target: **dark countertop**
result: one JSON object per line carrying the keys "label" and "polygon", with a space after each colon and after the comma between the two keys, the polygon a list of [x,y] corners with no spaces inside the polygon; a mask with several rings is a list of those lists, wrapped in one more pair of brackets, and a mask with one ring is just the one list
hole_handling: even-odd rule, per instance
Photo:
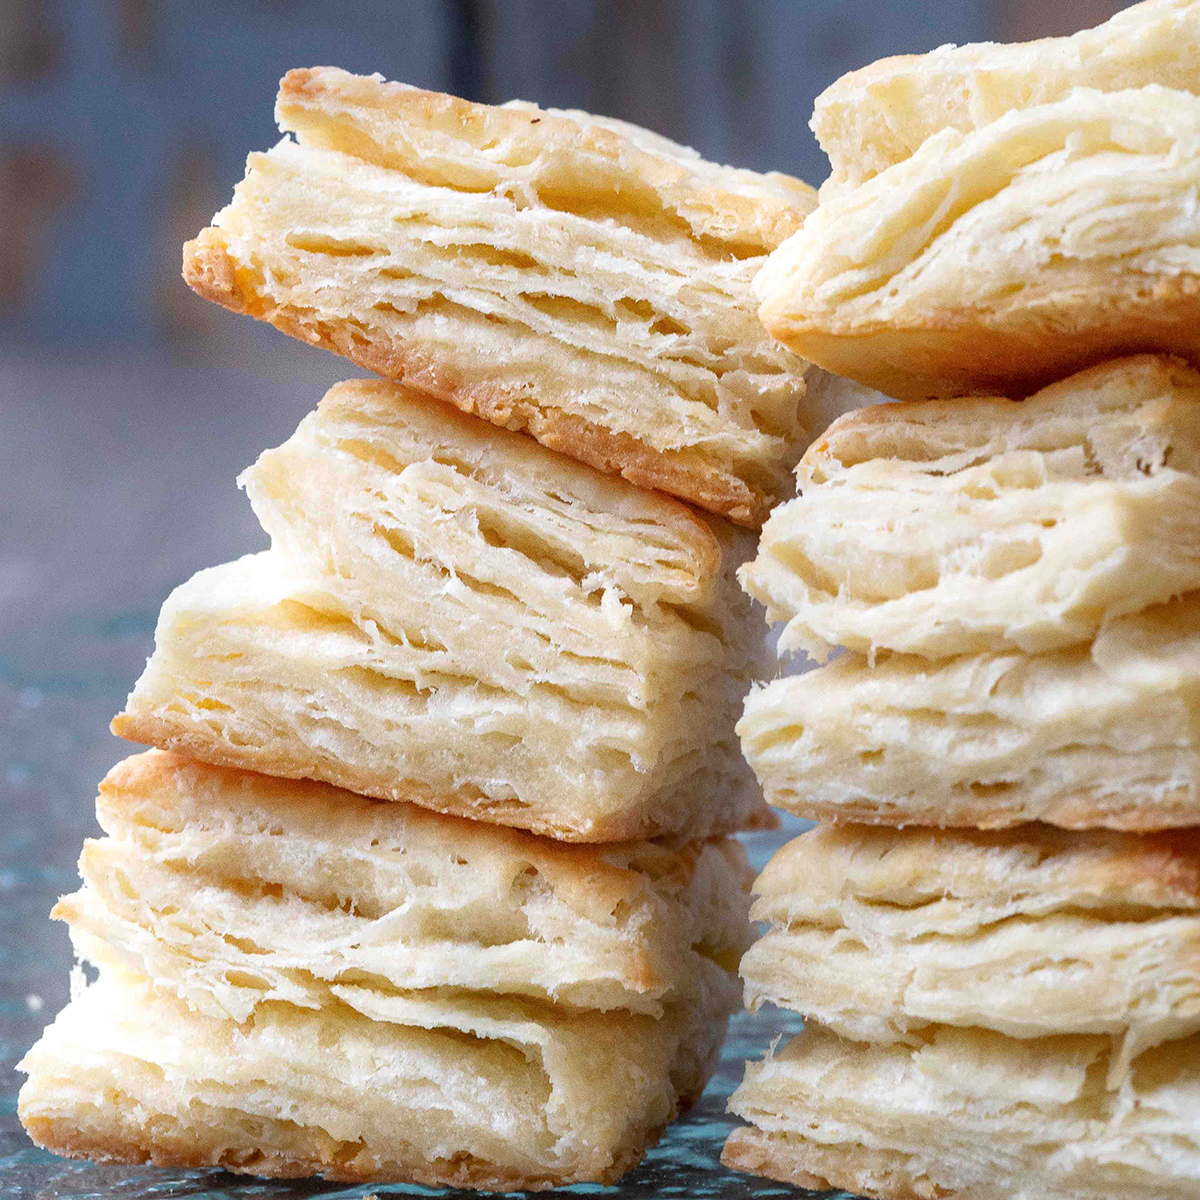
{"label": "dark countertop", "polygon": [[[345,1187],[314,1182],[273,1183],[209,1171],[185,1172],[67,1162],[33,1148],[16,1119],[17,1062],[67,1000],[72,954],[65,927],[46,917],[57,896],[77,888],[76,862],[83,839],[99,833],[92,811],[96,785],[111,766],[132,749],[106,730],[150,652],[157,610],[170,589],[198,569],[265,546],[265,538],[233,479],[261,450],[283,441],[331,383],[355,372],[334,358],[283,342],[229,362],[198,360],[51,363],[0,358],[0,742],[0,1196],[21,1200],[176,1197],[251,1198],[477,1195],[401,1186]],[[698,1104],[618,1187],[577,1186],[561,1194],[624,1197],[800,1197],[794,1188],[726,1171],[716,1162],[730,1123],[723,1108],[747,1057],[760,1057],[776,1034],[799,1029],[796,1017],[767,1008],[757,1016],[735,1016],[718,1073]],[[780,832],[752,835],[746,840],[757,866],[800,827],[791,823]]]}

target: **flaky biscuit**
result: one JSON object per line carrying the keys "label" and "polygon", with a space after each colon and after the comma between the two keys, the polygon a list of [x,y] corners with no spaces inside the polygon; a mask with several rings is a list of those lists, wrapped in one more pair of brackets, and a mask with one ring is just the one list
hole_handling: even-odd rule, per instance
{"label": "flaky biscuit", "polygon": [[765,1001],[800,1012],[843,1036],[866,1042],[918,1041],[935,1024],[985,1028],[1022,1039],[1069,1033],[1106,1033],[1114,1039],[1110,1087],[1124,1082],[1132,1058],[1151,1046],[1200,1031],[1200,834],[1191,829],[1153,835],[1061,830],[1029,823],[1007,831],[888,829],[859,826],[819,826],[778,850],[756,883],[753,918],[771,926],[741,960],[747,1003],[753,1012]]}
{"label": "flaky biscuit", "polygon": [[814,1024],[763,1063],[748,1063],[745,1080],[730,1099],[730,1110],[752,1124],[732,1131],[721,1158],[724,1165],[817,1190],[839,1188],[878,1200],[1183,1200],[1194,1196],[1200,1172],[1200,1037],[1157,1046],[1136,1059],[1130,1077],[1118,1092],[1107,1089],[1109,1043],[1103,1036],[1060,1037],[1021,1042],[992,1032],[940,1027],[917,1047],[845,1041]]}
{"label": "flaky biscuit", "polygon": [[945,45],[925,54],[888,57],[841,77],[817,97],[811,125],[831,161],[832,173],[820,191],[823,199],[861,183],[916,152],[925,140],[946,127],[966,132],[980,128],[1009,111],[1057,101],[1079,86],[1110,92],[1156,84],[1191,92],[1200,91],[1200,12],[1193,0],[1149,0],[1126,8],[1104,24],[1072,35],[1014,44]]}
{"label": "flaky biscuit", "polygon": [[270,551],[200,573],[175,591],[162,608],[154,654],[113,728],[118,734],[219,764],[331,783],[365,795],[402,800],[572,840],[605,842],[673,832],[703,837],[763,820],[762,801],[740,759],[733,729],[741,696],[761,667],[762,642],[733,572],[753,546],[750,535],[554,454],[517,434],[494,429],[390,382],[360,381],[335,387],[285,446],[265,454],[243,479],[274,546]]}
{"label": "flaky biscuit", "polygon": [[680,146],[620,123],[522,105],[494,108],[328,68],[291,72],[282,82],[276,116],[296,136],[251,159],[232,202],[184,251],[184,276],[199,294],[485,418],[642,486],[664,490],[755,527],[790,488],[788,472],[803,446],[804,363],[767,336],[756,319],[751,281],[765,254],[801,223],[816,196],[799,181],[712,166]]}
{"label": "flaky biscuit", "polygon": [[886,404],[845,415],[808,449],[797,470],[800,495],[775,510],[764,527],[757,557],[738,572],[744,588],[767,607],[768,621],[787,621],[779,641],[780,651],[802,650],[822,662],[836,645],[869,655],[886,649],[928,657],[1016,649],[1036,653],[1090,640],[1108,620],[1200,587],[1200,372],[1178,360],[1138,355],[1085,370],[1019,403],[1001,398],[970,398]]}
{"label": "flaky biscuit", "polygon": [[744,751],[771,803],[807,818],[901,825],[1000,827],[1036,819],[1065,827],[1146,830],[1200,824],[1200,592],[1111,622],[1090,645],[1034,656],[1016,653],[966,656],[935,662],[894,654],[872,667],[852,654],[804,674],[777,680],[751,693],[738,728]]}
{"label": "flaky biscuit", "polygon": [[1025,395],[1082,367],[1126,354],[1155,350],[1200,359],[1200,241],[1193,201],[1200,182],[1200,96],[1154,85],[1112,93],[1077,89],[1061,100],[1009,113],[971,133],[948,128],[929,138],[913,155],[861,185],[822,203],[800,230],[771,255],[755,282],[763,322],[776,337],[820,366],[901,399],[978,394]]}
{"label": "flaky biscuit", "polygon": [[541,1189],[583,1181],[610,1182],[636,1163],[679,1108],[697,1097],[714,1065],[725,1015],[696,1001],[659,1019],[625,1013],[566,1012],[514,998],[450,995],[434,998],[380,997],[369,988],[338,984],[328,1005],[314,1011],[279,1002],[265,1003],[243,1024],[195,1012],[139,977],[106,966],[95,984],[81,988],[18,1066],[30,1076],[19,1096],[19,1116],[35,1142],[59,1154],[105,1162],[147,1162],[176,1168],[217,1167],[244,1174],[287,1177],[314,1175],[350,1182],[400,1181],[498,1190]]}
{"label": "flaky biscuit", "polygon": [[367,799],[322,784],[285,780],[198,763],[152,750],[119,763],[102,784],[96,810],[107,837],[86,841],[79,867],[85,887],[59,901],[52,915],[67,922],[84,958],[101,941],[128,967],[210,1015],[244,1021],[263,1003],[282,1001],[313,1010],[330,1003],[331,987],[352,981],[381,995],[459,990],[533,997],[569,1008],[624,1009],[661,1017],[666,1003],[701,992],[737,992],[731,969],[748,942],[747,862],[737,841],[566,846],[517,831]]}

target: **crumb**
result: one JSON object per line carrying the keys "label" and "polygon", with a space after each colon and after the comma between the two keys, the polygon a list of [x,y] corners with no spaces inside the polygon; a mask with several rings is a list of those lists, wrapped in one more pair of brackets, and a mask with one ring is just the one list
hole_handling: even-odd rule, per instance
{"label": "crumb", "polygon": [[28,1010],[33,1013],[40,1012],[44,1006],[44,1000],[39,994],[28,994],[25,998],[25,1003]]}

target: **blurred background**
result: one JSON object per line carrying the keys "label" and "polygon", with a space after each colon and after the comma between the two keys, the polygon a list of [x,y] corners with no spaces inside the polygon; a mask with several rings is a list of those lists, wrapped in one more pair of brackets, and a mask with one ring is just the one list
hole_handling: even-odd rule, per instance
{"label": "blurred background", "polygon": [[74,889],[79,841],[94,828],[91,808],[96,782],[128,749],[106,731],[151,649],[156,614],[169,589],[200,568],[263,547],[266,541],[233,479],[263,448],[283,441],[331,383],[356,372],[348,364],[197,299],[179,279],[180,247],[228,200],[248,152],[278,140],[272,117],[276,81],[291,66],[333,64],[495,103],[513,97],[624,117],[694,146],[708,158],[745,167],[788,171],[819,185],[827,167],[806,125],[815,95],[842,73],[886,54],[924,51],[943,43],[1063,34],[1098,23],[1125,5],[1108,0],[330,0],[0,0],[0,818],[0,1192],[24,1170],[43,1196],[61,1196],[15,1123],[15,1061],[66,999],[67,938],[44,918],[55,895]]}

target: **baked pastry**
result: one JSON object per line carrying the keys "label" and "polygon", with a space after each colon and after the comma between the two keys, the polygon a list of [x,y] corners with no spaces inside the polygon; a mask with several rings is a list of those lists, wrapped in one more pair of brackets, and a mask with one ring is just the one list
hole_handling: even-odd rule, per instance
{"label": "baked pastry", "polygon": [[1200,587],[1200,373],[1178,360],[1146,355],[1113,361],[1079,373],[1019,403],[998,397],[924,401],[869,407],[841,418],[807,451],[797,470],[800,495],[776,509],[765,525],[756,559],[738,572],[744,588],[767,606],[768,621],[787,621],[779,642],[780,652],[802,650],[822,662],[837,645],[871,656],[882,649],[933,657],[1015,649],[1038,653],[1090,640],[1106,622]]}
{"label": "baked pastry", "polygon": [[1105,1088],[1109,1040],[1095,1035],[1019,1041],[993,1032],[941,1027],[919,1046],[866,1044],[842,1040],[813,1024],[776,1054],[747,1066],[746,1079],[730,1098],[730,1109],[752,1125],[732,1131],[721,1158],[724,1165],[819,1190],[838,1188],[881,1200],[945,1197],[972,1200],[1178,1200],[1194,1197],[1200,1171],[1200,1040],[1195,1036],[1149,1050],[1135,1061],[1130,1078],[1119,1092]]}
{"label": "baked pastry", "polygon": [[1155,84],[1191,92],[1200,91],[1200,12],[1193,0],[1148,0],[1125,9],[1101,26],[1072,35],[1015,44],[944,45],[926,54],[888,57],[841,77],[817,97],[811,125],[831,161],[832,173],[821,189],[822,199],[866,181],[886,168],[911,156],[927,138],[947,127],[967,132],[980,128],[1009,111],[1057,101],[1079,86],[1109,92]]}
{"label": "baked pastry", "polygon": [[850,654],[813,671],[775,681],[749,694],[738,730],[748,759],[772,804],[807,818],[901,825],[1001,827],[1033,819],[1071,828],[1102,827],[1142,831],[1200,824],[1200,592],[1111,622],[1090,645],[1034,656],[1011,654],[963,656],[934,664],[911,656],[891,656],[872,667]]}
{"label": "baked pastry", "polygon": [[96,984],[82,988],[18,1066],[30,1076],[19,1095],[19,1116],[36,1143],[59,1154],[105,1162],[146,1162],[178,1168],[211,1167],[264,1176],[322,1175],[331,1180],[466,1186],[500,1191],[541,1189],[583,1181],[610,1182],[636,1163],[678,1109],[698,1096],[713,1065],[724,1029],[724,1014],[698,998],[655,1019],[645,1015],[572,1011],[523,999],[466,994],[381,996],[373,987],[335,984],[330,1002],[318,1011],[270,1000],[243,1023],[198,1012],[139,977],[105,966]]}
{"label": "baked pastry", "polygon": [[755,282],[764,324],[776,337],[819,365],[901,399],[978,394],[1024,395],[1088,365],[1135,352],[1158,351],[1200,358],[1200,250],[1193,205],[1200,178],[1200,96],[1156,86],[1108,93],[1079,88],[1061,100],[1007,113],[972,133],[947,128],[927,139],[913,155],[852,190],[823,201],[798,232],[773,253]]}
{"label": "baked pastry", "polygon": [[769,862],[758,880],[752,918],[771,927],[741,960],[748,1008],[755,1012],[764,1000],[801,1013],[842,1036],[862,1041],[919,1043],[937,1024],[985,1028],[1023,1039],[1070,1033],[1106,1033],[1114,1039],[1110,1087],[1123,1083],[1133,1057],[1161,1042],[1200,1033],[1200,982],[1193,967],[1200,954],[1200,831],[1191,829],[1141,836],[1104,830],[1065,831],[1032,823],[1004,831],[894,829],[860,826],[819,826],[786,844]]}
{"label": "baked pastry", "polygon": [[270,551],[202,572],[174,592],[162,609],[155,652],[113,728],[116,733],[213,763],[328,782],[368,796],[404,801],[570,840],[607,841],[670,833],[701,837],[763,821],[766,812],[732,733],[741,698],[766,655],[733,571],[752,551],[753,537],[717,519],[709,524],[672,499],[635,488],[385,381],[357,381],[336,386],[284,447],[268,453],[242,478],[274,545]]}
{"label": "baked pastry", "polygon": [[295,136],[253,156],[231,204],[184,251],[184,277],[199,294],[510,429],[520,429],[553,448],[645,487],[667,491],[742,523],[756,526],[791,487],[788,473],[803,447],[804,363],[768,337],[756,319],[751,282],[760,264],[816,204],[812,188],[780,174],[762,175],[706,163],[695,152],[624,123],[521,104],[495,108],[331,68],[292,71],[282,80],[276,113],[281,128]]}
{"label": "baked pastry", "polygon": [[319,1010],[331,1003],[331,988],[351,982],[384,999],[402,992],[438,996],[449,990],[531,997],[567,1009],[627,1010],[657,1017],[682,997],[711,992],[732,1008],[738,1003],[734,967],[749,938],[748,863],[734,839],[678,844],[639,842],[579,848],[410,806],[376,802],[319,783],[286,780],[202,764],[152,750],[119,763],[101,785],[96,812],[108,837],[86,841],[79,865],[85,887],[59,901],[52,915],[68,922],[81,957],[93,958],[100,941],[128,968],[181,996],[192,1009],[241,1022],[268,1001]]}

